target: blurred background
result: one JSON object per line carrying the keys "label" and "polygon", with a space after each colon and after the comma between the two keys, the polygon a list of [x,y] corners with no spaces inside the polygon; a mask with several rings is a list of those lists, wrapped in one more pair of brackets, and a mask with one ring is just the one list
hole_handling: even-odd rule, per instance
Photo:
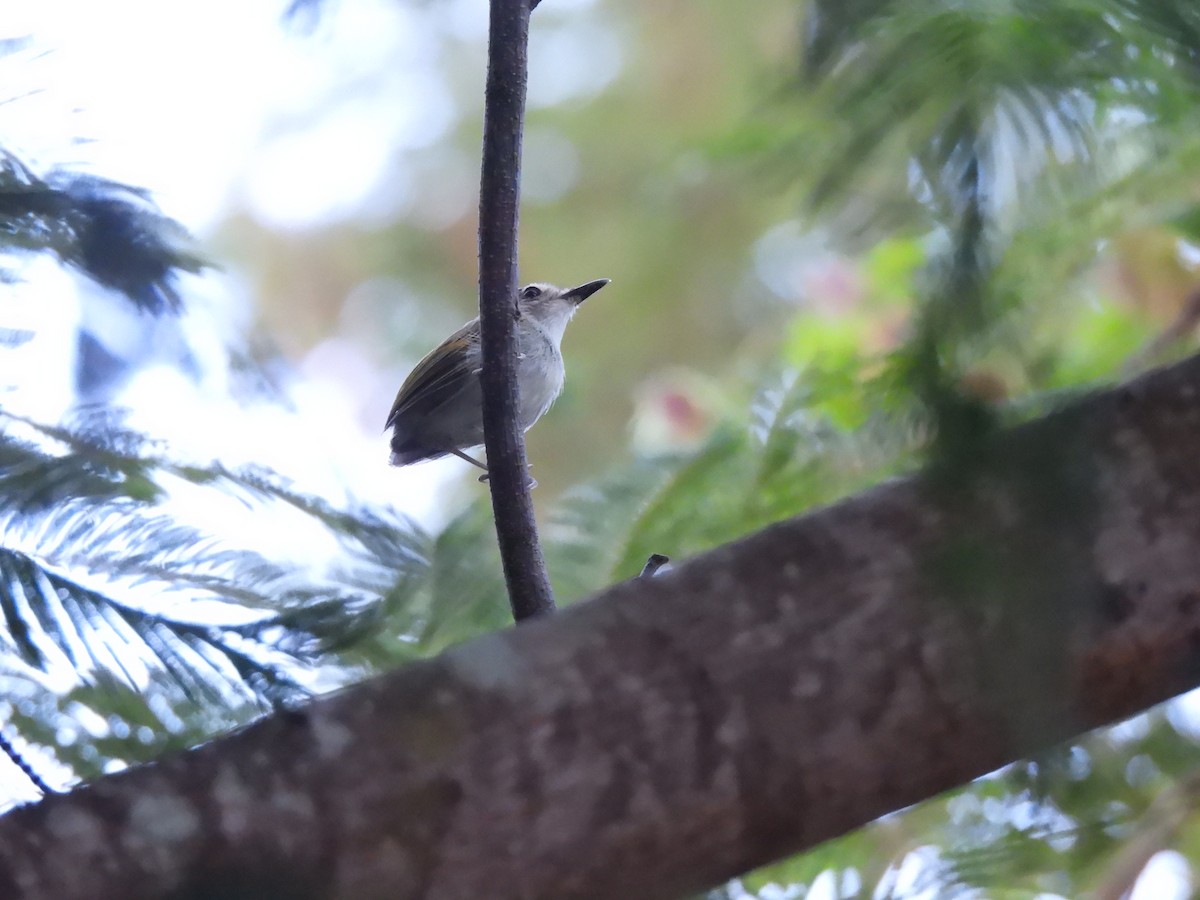
{"label": "blurred background", "polygon": [[[49,185],[90,222],[143,221],[169,263],[141,281],[98,273],[76,220],[9,210],[0,364],[5,431],[0,486],[9,502],[3,554],[7,733],[54,787],[116,769],[231,728],[291,695],[340,685],[508,623],[485,488],[458,459],[390,470],[382,425],[399,383],[424,352],[476,312],[476,208],[487,17],[486,0],[210,0],[42,0],[15,4],[2,24],[4,190]],[[670,0],[544,0],[533,16],[521,212],[521,280],[572,284],[607,276],[614,284],[584,306],[566,337],[567,391],[528,437],[550,570],[560,600],[569,602],[636,573],[651,552],[679,559],[920,464],[969,409],[994,424],[1026,418],[1080,389],[1188,351],[1200,314],[1196,270],[1200,260],[1200,19],[1189,2],[1047,0],[1031,4]],[[713,897],[1069,896],[1115,882],[1157,796],[1179,792],[1188,811],[1134,871],[1138,897],[1191,896],[1200,837],[1190,780],[1196,757],[1195,698],[1178,702],[731,885]],[[34,794],[14,768],[11,798]]]}
{"label": "blurred background", "polygon": [[[11,148],[42,164],[72,164],[150,190],[162,209],[196,235],[202,256],[219,266],[194,287],[226,328],[254,334],[256,353],[279,356],[289,374],[281,388],[319,427],[307,446],[255,447],[253,459],[286,468],[305,456],[336,457],[366,487],[438,522],[479,492],[458,460],[397,472],[380,469],[382,423],[400,382],[419,357],[475,312],[477,195],[486,12],[483,2],[405,3],[363,1],[300,8],[282,24],[283,4],[31,3],[11,34],[37,39],[4,63],[32,92],[5,105],[10,134],[30,136]],[[815,288],[830,310],[857,302],[857,274],[817,241],[807,248],[804,271],[796,263],[795,198],[722,162],[718,147],[786,77],[796,53],[797,23],[794,3],[765,4],[748,29],[732,7],[665,4],[651,12],[571,0],[541,9],[533,36],[523,184],[521,278],[569,283],[609,276],[616,286],[571,329],[568,391],[530,441],[544,504],[569,485],[643,451],[655,452],[701,441],[726,397],[723,382],[775,353],[778,329]],[[179,407],[178,386],[160,372],[121,386],[121,401]],[[185,340],[195,346],[206,323],[187,322]],[[204,370],[203,348],[188,346],[194,365]],[[97,338],[120,356],[118,334]]]}

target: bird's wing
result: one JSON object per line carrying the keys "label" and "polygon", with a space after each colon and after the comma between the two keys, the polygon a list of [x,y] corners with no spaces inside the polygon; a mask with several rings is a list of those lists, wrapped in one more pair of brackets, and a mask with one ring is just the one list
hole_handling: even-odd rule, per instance
{"label": "bird's wing", "polygon": [[460,328],[441,345],[422,359],[405,380],[398,392],[386,422],[384,429],[392,427],[402,415],[411,411],[426,413],[436,408],[469,384],[469,379],[478,377],[478,368],[471,369],[463,364],[468,347],[479,342],[479,321],[475,318]]}

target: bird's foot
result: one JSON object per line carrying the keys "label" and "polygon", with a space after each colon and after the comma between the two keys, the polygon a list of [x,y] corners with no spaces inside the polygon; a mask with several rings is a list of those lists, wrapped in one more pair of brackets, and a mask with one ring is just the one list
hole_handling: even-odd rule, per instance
{"label": "bird's foot", "polygon": [[[530,491],[538,486],[538,482],[530,474],[527,486]],[[489,473],[486,472],[477,478],[480,483],[485,483],[489,481]]]}

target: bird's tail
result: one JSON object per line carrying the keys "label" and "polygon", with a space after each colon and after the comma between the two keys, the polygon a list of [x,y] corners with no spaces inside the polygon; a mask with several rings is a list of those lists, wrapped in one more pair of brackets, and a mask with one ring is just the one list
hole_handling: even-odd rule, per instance
{"label": "bird's tail", "polygon": [[391,443],[390,465],[400,467],[445,455],[445,451],[431,451],[428,447],[416,444],[410,439],[401,439],[401,435],[393,435]]}
{"label": "bird's tail", "polygon": [[422,460],[424,456],[418,453],[411,451],[401,453],[394,451],[390,455],[390,465],[397,467],[402,467]]}

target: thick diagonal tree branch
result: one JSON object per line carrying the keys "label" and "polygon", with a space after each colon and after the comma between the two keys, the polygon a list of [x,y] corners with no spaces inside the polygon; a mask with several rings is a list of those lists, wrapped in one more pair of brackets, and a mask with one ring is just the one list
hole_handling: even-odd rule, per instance
{"label": "thick diagonal tree branch", "polygon": [[697,557],[658,577],[634,579],[555,616],[487,637],[175,757],[46,800],[0,818],[0,895],[39,900],[244,896],[323,898],[675,897],[811,845],[1099,725],[1140,710],[1200,682],[1200,362],[1195,358],[996,437],[962,466],[895,481]]}
{"label": "thick diagonal tree branch", "polygon": [[530,0],[491,0],[484,124],[479,233],[483,416],[490,488],[501,558],[514,619],[518,621],[554,610],[554,600],[540,546],[529,487],[524,438],[518,423],[517,342],[515,331],[517,287],[517,244],[521,146],[527,81],[527,53]]}

